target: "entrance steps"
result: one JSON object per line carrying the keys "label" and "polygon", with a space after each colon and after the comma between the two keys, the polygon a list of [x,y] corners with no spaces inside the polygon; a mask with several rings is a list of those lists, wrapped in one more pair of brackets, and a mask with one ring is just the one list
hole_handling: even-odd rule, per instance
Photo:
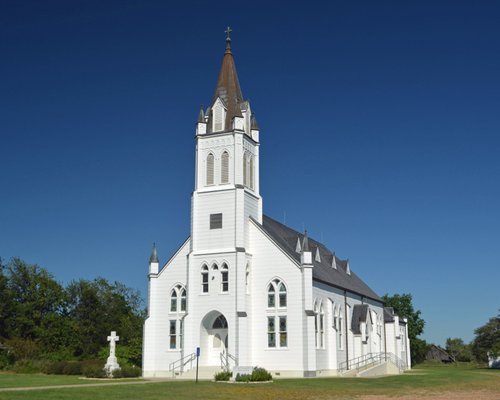
{"label": "entrance steps", "polygon": [[[198,378],[201,380],[213,380],[215,374],[222,371],[221,366],[200,366],[198,372]],[[176,379],[196,380],[196,367],[182,373],[177,371],[174,377]]]}

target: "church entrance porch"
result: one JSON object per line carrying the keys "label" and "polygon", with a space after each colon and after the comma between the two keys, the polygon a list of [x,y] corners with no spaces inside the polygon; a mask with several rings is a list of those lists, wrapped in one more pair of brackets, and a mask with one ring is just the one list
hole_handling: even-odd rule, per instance
{"label": "church entrance porch", "polygon": [[221,354],[225,354],[227,352],[228,344],[228,326],[227,321],[223,314],[217,311],[210,311],[203,319],[201,325],[200,339],[201,355],[200,361],[202,365],[209,366],[221,366]]}

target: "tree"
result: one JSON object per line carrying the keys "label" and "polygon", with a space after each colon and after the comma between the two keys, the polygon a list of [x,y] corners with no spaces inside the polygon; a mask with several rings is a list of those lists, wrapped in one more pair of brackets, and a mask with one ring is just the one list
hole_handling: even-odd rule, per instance
{"label": "tree", "polygon": [[487,352],[491,353],[495,357],[500,356],[500,313],[497,316],[492,318],[484,325],[478,328],[474,332],[476,336],[472,343],[472,352],[477,361],[484,362],[488,361]]}
{"label": "tree", "polygon": [[472,357],[470,345],[464,343],[464,341],[460,338],[447,338],[446,343],[446,351],[457,361],[470,362]]}
{"label": "tree", "polygon": [[11,294],[8,287],[8,280],[5,274],[5,265],[4,267],[1,257],[0,260],[0,343],[8,337],[7,329],[8,327],[8,322],[12,313],[12,307]]}
{"label": "tree", "polygon": [[386,307],[392,307],[397,315],[401,318],[406,318],[407,320],[408,336],[410,340],[410,350],[412,363],[415,364],[424,360],[427,349],[427,345],[425,341],[417,337],[424,332],[425,321],[421,317],[421,310],[415,310],[412,301],[412,294],[395,294],[391,296],[387,294],[382,297]]}
{"label": "tree", "polygon": [[65,296],[64,289],[52,276],[48,271],[36,265],[31,265],[18,258],[14,258],[7,264],[7,285],[12,305],[12,313],[7,331],[8,335],[11,337],[34,340],[39,338],[50,325],[47,323],[47,319],[52,319],[64,311],[65,303]]}
{"label": "tree", "polygon": [[69,306],[69,315],[76,329],[75,340],[75,355],[86,358],[98,356],[102,349],[101,355],[106,353],[103,349],[108,347],[106,339],[111,330],[117,331],[120,337],[120,347],[129,362],[136,365],[140,364],[142,357],[142,327],[145,315],[142,307],[142,300],[138,291],[133,290],[118,282],[112,284],[103,278],[98,278],[92,281],[82,280],[72,282],[67,289],[71,302]]}

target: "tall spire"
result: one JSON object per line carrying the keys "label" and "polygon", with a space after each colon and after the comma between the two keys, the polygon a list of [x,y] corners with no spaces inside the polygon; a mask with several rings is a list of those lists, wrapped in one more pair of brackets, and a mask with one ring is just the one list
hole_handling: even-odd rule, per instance
{"label": "tall spire", "polygon": [[231,41],[230,34],[232,31],[229,26],[225,31],[227,35],[226,40],[226,47],[214,95],[212,101],[212,105],[218,97],[223,101],[227,109],[225,125],[227,130],[231,126],[232,118],[236,116],[241,117],[240,103],[243,101],[243,97],[238,78],[235,65],[231,47]]}

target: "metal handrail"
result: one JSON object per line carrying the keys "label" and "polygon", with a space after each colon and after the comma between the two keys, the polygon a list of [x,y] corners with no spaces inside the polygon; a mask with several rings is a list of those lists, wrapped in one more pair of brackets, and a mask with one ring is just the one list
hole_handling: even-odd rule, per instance
{"label": "metal handrail", "polygon": [[401,372],[407,369],[406,363],[394,354],[392,353],[387,353],[381,352],[379,353],[369,353],[352,359],[347,361],[341,362],[338,369],[339,373],[342,373],[348,370],[354,370],[358,371],[362,368],[376,364],[379,364],[390,359],[398,368],[400,372]]}
{"label": "metal handrail", "polygon": [[173,378],[175,375],[175,371],[179,368],[181,373],[184,372],[184,366],[190,363],[190,368],[188,369],[192,369],[192,363],[196,358],[196,353],[192,353],[190,354],[185,356],[169,364],[169,370],[170,372],[171,370]]}
{"label": "metal handrail", "polygon": [[220,353],[221,368],[222,369],[229,372],[231,371],[230,364],[229,360],[231,359],[236,367],[238,364],[238,359],[227,351],[224,351]]}

